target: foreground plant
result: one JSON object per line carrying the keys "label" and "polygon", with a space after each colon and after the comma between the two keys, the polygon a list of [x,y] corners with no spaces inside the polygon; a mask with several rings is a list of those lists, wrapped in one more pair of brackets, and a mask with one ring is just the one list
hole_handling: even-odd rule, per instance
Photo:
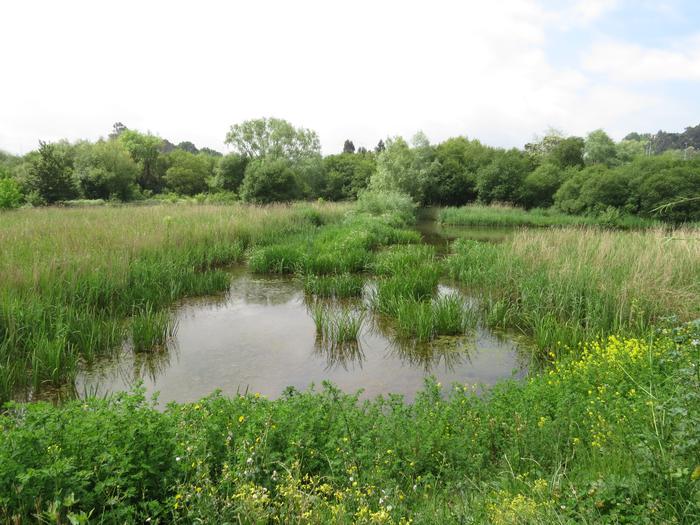
{"label": "foreground plant", "polygon": [[326,384],[321,392],[289,390],[275,402],[254,394],[230,398],[215,394],[194,404],[170,404],[164,412],[156,409],[139,391],[110,398],[73,401],[57,407],[49,404],[9,405],[0,420],[0,517],[7,521],[29,521],[48,512],[56,521],[87,516],[104,523],[279,522],[314,523],[582,523],[697,523],[700,517],[700,445],[696,439],[700,423],[700,325],[663,330],[650,339],[607,338],[582,344],[578,353],[563,353],[551,369],[524,382],[505,382],[478,396],[469,385],[442,386],[431,381],[410,406],[394,396],[363,402]]}

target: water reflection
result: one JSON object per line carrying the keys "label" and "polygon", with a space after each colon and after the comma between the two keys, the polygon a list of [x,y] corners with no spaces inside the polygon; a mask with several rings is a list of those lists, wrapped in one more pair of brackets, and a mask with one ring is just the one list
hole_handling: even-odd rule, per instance
{"label": "water reflection", "polygon": [[[183,301],[173,311],[180,328],[166,351],[138,356],[125,350],[119,358],[101,362],[83,371],[78,380],[77,391],[101,394],[130,388],[135,382],[143,380],[147,392],[160,391],[160,401],[194,401],[217,389],[229,394],[247,390],[259,392],[273,398],[281,395],[289,385],[301,390],[328,379],[347,392],[363,391],[365,398],[387,393],[403,394],[409,401],[423,387],[425,376],[433,375],[444,384],[491,384],[502,378],[523,373],[518,361],[516,345],[480,328],[463,337],[443,337],[429,343],[419,343],[395,338],[390,324],[367,311],[356,342],[336,344],[319,339],[299,282],[292,279],[260,277],[238,270],[235,275],[229,292],[218,297]],[[365,310],[366,304],[360,299],[352,301],[328,301],[329,306]],[[453,293],[453,288],[441,286],[439,293]]]}

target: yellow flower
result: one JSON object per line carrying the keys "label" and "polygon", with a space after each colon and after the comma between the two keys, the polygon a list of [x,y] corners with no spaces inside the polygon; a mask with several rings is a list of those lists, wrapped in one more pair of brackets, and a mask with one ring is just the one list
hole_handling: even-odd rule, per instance
{"label": "yellow flower", "polygon": [[240,417],[239,415],[238,421],[239,423],[243,423],[245,419],[245,416],[241,415]]}

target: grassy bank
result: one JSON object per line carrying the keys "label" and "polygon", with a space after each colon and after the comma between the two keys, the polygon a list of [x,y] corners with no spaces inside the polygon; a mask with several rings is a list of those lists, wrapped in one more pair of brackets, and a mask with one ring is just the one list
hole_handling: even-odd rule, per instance
{"label": "grassy bank", "polygon": [[555,352],[563,345],[574,346],[582,341],[610,334],[643,335],[666,317],[675,316],[682,320],[700,318],[700,231],[696,229],[681,229],[671,233],[656,229],[634,232],[622,232],[585,228],[568,228],[549,230],[520,230],[499,245],[470,241],[458,241],[453,244],[453,253],[445,262],[449,275],[480,297],[487,321],[494,326],[516,329],[533,336],[537,347],[545,352]]}
{"label": "grassy bank", "polygon": [[617,229],[638,229],[658,226],[659,222],[630,215],[622,215],[616,212],[604,213],[598,216],[579,216],[566,214],[550,209],[534,209],[530,210],[504,205],[468,205],[461,207],[449,207],[441,209],[438,213],[438,221],[443,224],[465,226],[521,226],[536,227],[559,226],[599,226]]}
{"label": "grassy bank", "polygon": [[3,248],[0,262],[0,400],[8,400],[15,391],[71,383],[80,361],[89,361],[114,349],[128,336],[136,350],[146,349],[167,339],[169,318],[162,310],[180,297],[218,292],[229,287],[229,277],[220,267],[243,260],[247,250],[315,230],[320,225],[339,221],[349,209],[343,205],[299,205],[289,206],[177,206],[23,210],[2,216],[0,244]]}
{"label": "grassy bank", "polygon": [[524,382],[504,382],[480,397],[468,389],[430,383],[411,406],[393,397],[363,403],[328,386],[318,393],[293,391],[273,402],[254,394],[230,399],[214,395],[195,404],[171,405],[165,412],[156,411],[138,392],[105,400],[72,401],[58,407],[47,404],[14,405],[0,419],[0,516],[7,522],[44,520],[49,523],[144,523],[491,523],[495,524],[596,523],[696,523],[700,520],[699,405],[700,329],[689,326],[660,333],[647,340],[610,338],[600,343],[587,343],[578,358],[569,354],[556,361],[551,371]]}

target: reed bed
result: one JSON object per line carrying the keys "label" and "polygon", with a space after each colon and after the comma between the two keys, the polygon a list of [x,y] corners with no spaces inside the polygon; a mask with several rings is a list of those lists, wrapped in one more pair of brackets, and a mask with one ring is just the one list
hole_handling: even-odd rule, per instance
{"label": "reed bed", "polygon": [[[149,207],[132,206],[71,209],[50,208],[21,210],[3,215],[0,229],[0,343],[0,401],[9,399],[14,391],[72,381],[80,361],[89,361],[114,349],[130,334],[139,348],[160,343],[163,338],[164,314],[158,312],[183,296],[217,293],[229,287],[229,276],[220,267],[243,261],[246,250],[274,244],[294,236],[308,235],[321,224],[339,221],[348,213],[349,205],[297,204],[265,206],[166,205]],[[127,320],[136,312],[151,312],[145,319],[137,315],[130,330]]]}
{"label": "reed bed", "polygon": [[614,333],[632,335],[644,334],[668,317],[675,317],[682,321],[700,317],[700,231],[690,227],[669,232],[659,229],[631,232],[618,232],[587,228],[569,228],[550,230],[522,230],[503,243],[497,245],[467,241],[456,241],[453,246],[453,254],[446,263],[449,274],[480,296],[489,321],[492,325],[517,329],[534,337],[538,348],[552,353],[566,345],[575,345],[584,340]]}
{"label": "reed bed", "polygon": [[536,227],[559,226],[600,226],[621,229],[637,229],[658,226],[660,222],[639,217],[615,214],[595,217],[570,215],[550,209],[536,209],[528,210],[503,204],[483,205],[472,204],[460,207],[449,207],[441,209],[438,214],[438,222],[449,225],[472,226],[521,226]]}

